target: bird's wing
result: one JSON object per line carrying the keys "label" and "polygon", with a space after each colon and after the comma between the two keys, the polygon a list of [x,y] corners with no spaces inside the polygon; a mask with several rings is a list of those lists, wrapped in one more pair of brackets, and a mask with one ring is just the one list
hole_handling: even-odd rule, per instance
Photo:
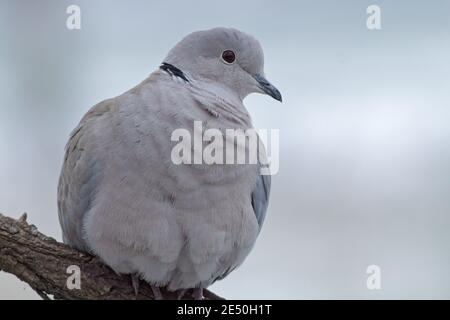
{"label": "bird's wing", "polygon": [[257,179],[255,187],[251,195],[251,201],[253,209],[259,225],[259,229],[261,230],[266,214],[267,210],[270,192],[271,184],[271,175],[259,175]]}
{"label": "bird's wing", "polygon": [[110,105],[104,102],[95,106],[87,113],[78,126],[74,129],[66,146],[65,156],[59,181],[58,190],[58,211],[59,219],[62,230],[64,242],[82,251],[89,251],[84,239],[83,232],[84,217],[92,205],[101,172],[100,161],[92,156],[96,153],[90,151],[95,147],[93,139],[95,127],[99,125],[96,122],[106,115],[110,109]]}

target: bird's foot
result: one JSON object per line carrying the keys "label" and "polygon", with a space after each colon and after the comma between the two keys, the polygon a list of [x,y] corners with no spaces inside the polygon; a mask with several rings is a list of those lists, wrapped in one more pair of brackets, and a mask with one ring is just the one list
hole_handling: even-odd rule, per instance
{"label": "bird's foot", "polygon": [[192,295],[195,301],[196,300],[202,300],[204,299],[203,292],[203,288],[196,288],[194,289],[193,290]]}
{"label": "bird's foot", "polygon": [[192,289],[181,289],[177,290],[177,299],[180,300],[184,298],[189,291],[189,295],[188,298],[192,298],[195,300],[202,300],[204,299],[203,292],[203,288],[196,288]]}
{"label": "bird's foot", "polygon": [[181,300],[185,295],[188,290],[189,289],[179,289],[181,290],[177,290],[177,300]]}
{"label": "bird's foot", "polygon": [[150,285],[155,300],[163,300],[163,296],[159,287],[152,285]]}
{"label": "bird's foot", "polygon": [[139,282],[140,280],[138,275],[136,274],[131,274],[131,278],[132,286],[134,290],[135,295],[137,296],[139,292]]}
{"label": "bird's foot", "polygon": [[[135,295],[137,296],[139,292],[140,282],[140,278],[138,274],[131,274],[131,283],[134,290]],[[163,296],[159,287],[153,285],[149,285],[151,289],[155,300],[163,300]]]}

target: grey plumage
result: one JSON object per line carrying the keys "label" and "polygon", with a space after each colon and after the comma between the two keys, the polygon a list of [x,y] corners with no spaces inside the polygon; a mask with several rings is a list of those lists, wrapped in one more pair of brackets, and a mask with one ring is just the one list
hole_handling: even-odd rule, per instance
{"label": "grey plumage", "polygon": [[[139,85],[118,97],[101,102],[90,110],[70,136],[58,187],[58,210],[64,241],[75,248],[95,254],[118,273],[137,274],[153,285],[166,286],[171,290],[199,287],[206,287],[241,264],[253,246],[266,214],[270,188],[270,177],[259,175],[259,165],[175,165],[171,160],[171,153],[174,143],[170,141],[171,133],[178,128],[185,128],[192,133],[192,122],[202,120],[206,128],[248,129],[252,127],[250,116],[241,101],[251,92],[266,93],[281,101],[280,93],[263,78],[263,58],[261,46],[253,37],[233,29],[217,28],[191,34],[174,47],[164,61],[165,67],[154,72]],[[220,60],[221,51],[232,48],[237,55],[236,64],[227,64]]]}

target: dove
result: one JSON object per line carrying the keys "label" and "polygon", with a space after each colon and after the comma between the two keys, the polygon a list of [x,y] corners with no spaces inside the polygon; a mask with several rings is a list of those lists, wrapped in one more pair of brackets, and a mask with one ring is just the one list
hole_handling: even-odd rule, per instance
{"label": "dove", "polygon": [[71,134],[67,144],[58,186],[58,213],[64,242],[74,248],[97,256],[117,273],[131,276],[133,285],[137,291],[140,279],[150,284],[156,299],[162,299],[161,288],[176,292],[182,297],[188,290],[197,299],[203,299],[203,290],[241,265],[252,249],[260,232],[267,210],[271,183],[270,176],[260,174],[261,161],[255,164],[212,164],[200,163],[175,164],[171,157],[175,142],[171,140],[172,132],[183,127],[193,134],[193,123],[200,120],[206,128],[246,130],[253,128],[251,117],[243,103],[244,98],[252,93],[266,94],[281,102],[282,94],[264,77],[264,57],[261,45],[254,37],[236,29],[222,27],[190,33],[171,49],[159,68],[137,86],[118,96],[99,103],[88,111]]}

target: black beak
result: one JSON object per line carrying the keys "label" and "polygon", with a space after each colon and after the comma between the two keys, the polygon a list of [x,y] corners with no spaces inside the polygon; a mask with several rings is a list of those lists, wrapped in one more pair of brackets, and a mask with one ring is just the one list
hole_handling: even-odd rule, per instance
{"label": "black beak", "polygon": [[258,75],[254,76],[254,77],[258,83],[259,88],[265,93],[277,100],[281,102],[282,102],[282,98],[281,94],[278,89],[262,76]]}

